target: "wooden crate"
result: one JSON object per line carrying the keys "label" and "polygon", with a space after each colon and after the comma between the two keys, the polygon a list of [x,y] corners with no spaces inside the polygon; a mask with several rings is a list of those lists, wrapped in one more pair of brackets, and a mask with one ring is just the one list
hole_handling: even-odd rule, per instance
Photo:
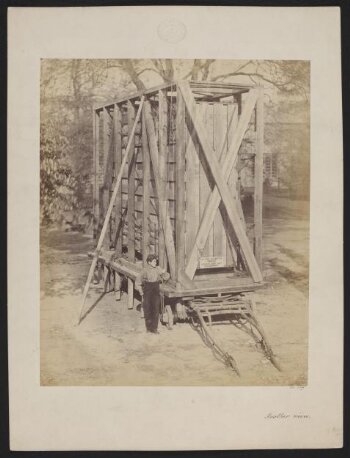
{"label": "wooden crate", "polygon": [[[262,247],[263,123],[263,92],[261,88],[240,85],[199,82],[174,82],[93,108],[94,136],[94,195],[95,237],[100,232],[128,142],[132,145],[114,204],[103,248],[116,250],[116,258],[124,256],[130,264],[146,259],[148,253],[156,253],[162,266],[170,271],[172,281],[180,288],[190,288],[190,282],[203,282],[203,273],[210,275],[210,282],[215,284],[215,274],[222,284],[223,273],[230,273],[228,282],[232,282],[232,272],[236,271],[241,259],[245,268],[246,276],[240,272],[234,284],[246,284],[249,277],[255,285],[261,283]],[[254,216],[248,232],[240,196],[241,181],[246,165],[254,163]],[[129,138],[142,97],[144,97],[142,112],[133,137]],[[246,153],[245,142],[249,144],[249,158]]]}

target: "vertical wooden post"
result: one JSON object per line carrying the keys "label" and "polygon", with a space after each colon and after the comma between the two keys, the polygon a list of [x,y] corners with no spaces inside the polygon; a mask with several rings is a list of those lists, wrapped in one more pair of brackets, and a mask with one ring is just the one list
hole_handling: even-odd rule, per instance
{"label": "vertical wooden post", "polygon": [[[199,189],[199,198],[200,216],[201,220],[206,209],[207,201],[211,191],[211,188],[208,179],[207,173],[207,169],[201,161],[200,164]],[[204,102],[196,105],[196,111],[198,118],[202,120],[206,127],[208,127],[209,122],[213,120],[209,117],[209,111],[210,109],[208,104]],[[200,254],[200,255],[205,257],[213,255],[210,251],[213,245],[213,224],[210,224],[210,226],[208,229],[208,236],[205,244]],[[212,139],[209,134],[210,129],[206,129],[206,136],[212,147]],[[195,139],[197,150],[198,152],[200,148],[198,143],[198,139]]]}
{"label": "vertical wooden post", "polygon": [[99,180],[99,132],[100,128],[99,124],[100,120],[97,110],[93,109],[93,146],[94,168],[94,196],[93,200],[94,204],[94,221],[93,234],[94,238],[97,238],[98,229],[99,225],[100,214],[99,205],[99,189],[100,185]]}
{"label": "vertical wooden post", "polygon": [[[108,169],[109,147],[110,149],[109,136],[109,127],[110,115],[108,109],[104,107],[103,112],[103,164],[102,187],[102,210],[101,215],[103,220],[109,204],[110,196],[110,192],[106,178],[106,172]],[[110,242],[110,237],[105,237],[103,245],[104,248],[108,249]]]}
{"label": "vertical wooden post", "polygon": [[255,179],[254,202],[254,221],[255,243],[255,257],[260,268],[262,271],[262,208],[263,186],[263,160],[264,138],[264,92],[262,86],[259,91],[256,107],[256,127],[257,135],[255,161]]}
{"label": "vertical wooden post", "polygon": [[[159,109],[159,122],[158,126],[159,154],[158,162],[160,183],[161,187],[161,194],[160,198],[167,204],[167,163],[168,153],[167,149],[168,125],[167,89],[158,91]],[[167,268],[167,262],[166,255],[164,234],[162,230],[159,230],[159,263],[162,268]]]}
{"label": "vertical wooden post", "polygon": [[128,280],[128,309],[133,309],[134,301],[134,286],[133,282],[129,277]]}
{"label": "vertical wooden post", "polygon": [[145,118],[145,110],[142,113],[142,142],[143,164],[143,210],[142,233],[142,249],[143,265],[146,266],[146,259],[149,253],[149,238],[150,234],[149,232],[150,200],[150,161],[149,150],[146,127]]}
{"label": "vertical wooden post", "polygon": [[[122,159],[121,126],[121,115],[120,108],[117,103],[114,108],[114,115],[113,119],[114,125],[114,164],[115,162],[114,177],[117,176],[121,167]],[[113,235],[113,239],[115,247],[116,256],[120,257],[122,253],[122,216],[121,187],[118,190],[116,197],[114,210],[115,230]]]}
{"label": "vertical wooden post", "polygon": [[118,301],[121,299],[121,279],[120,275],[116,270],[114,273],[114,284],[115,300]]}
{"label": "vertical wooden post", "polygon": [[[135,148],[135,142],[132,138],[131,150],[133,153],[130,158],[128,165],[128,210],[127,214],[128,226],[128,259],[131,263],[135,261],[135,170],[136,160],[134,152]],[[134,123],[135,117],[135,108],[132,102],[128,100],[128,124],[129,134],[131,131]]]}
{"label": "vertical wooden post", "polygon": [[[235,103],[227,106],[228,113],[227,124],[227,144],[228,150],[231,146],[232,138],[234,137],[238,122],[238,113],[241,106],[237,104],[237,100],[238,99],[234,98]],[[236,251],[234,246],[230,237],[226,237],[226,262],[228,266],[236,265],[237,257]],[[229,187],[234,195],[234,189],[236,189],[236,184],[235,177],[237,174],[236,167],[233,167],[232,171],[228,178],[228,183]],[[228,227],[227,220],[227,215],[226,213],[223,219],[225,227]]]}
{"label": "vertical wooden post", "polygon": [[185,228],[184,224],[185,216],[185,148],[185,106],[182,94],[178,90],[177,95],[176,118],[176,180],[176,280],[179,281],[185,265]]}
{"label": "vertical wooden post", "polygon": [[101,176],[102,194],[102,216],[104,217],[105,212],[108,205],[107,196],[107,190],[105,187],[105,172],[108,159],[108,150],[109,146],[108,137],[108,121],[109,115],[107,109],[103,107],[102,116],[103,127],[102,134],[102,145],[103,151],[102,172]]}
{"label": "vertical wooden post", "polygon": [[[214,151],[214,112],[213,114],[214,108],[213,103],[207,103],[206,106],[206,126],[207,130],[206,130],[208,141]],[[208,252],[208,256],[214,256],[214,230],[215,220],[211,227],[208,238],[207,244]],[[208,180],[207,176],[204,177],[207,181],[207,186],[208,196],[211,191],[211,186]]]}

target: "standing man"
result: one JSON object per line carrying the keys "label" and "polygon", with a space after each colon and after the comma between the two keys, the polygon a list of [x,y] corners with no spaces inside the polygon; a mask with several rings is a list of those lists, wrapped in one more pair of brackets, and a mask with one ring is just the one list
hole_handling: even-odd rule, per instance
{"label": "standing man", "polygon": [[136,279],[135,286],[142,296],[146,330],[151,333],[158,334],[158,327],[160,308],[160,281],[167,281],[170,277],[169,273],[157,265],[158,259],[155,254],[148,255],[146,260],[147,264],[146,265]]}

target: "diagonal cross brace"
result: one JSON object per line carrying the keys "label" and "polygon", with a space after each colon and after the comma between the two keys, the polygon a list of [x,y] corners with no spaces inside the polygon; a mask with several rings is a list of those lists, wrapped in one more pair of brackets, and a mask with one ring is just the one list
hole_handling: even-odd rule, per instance
{"label": "diagonal cross brace", "polygon": [[[197,236],[196,240],[195,261],[190,259],[185,270],[186,275],[192,279],[197,265],[198,249],[205,239],[203,247],[207,238],[206,231],[209,231],[214,220],[216,211],[222,199],[228,216],[228,222],[235,233],[244,255],[249,270],[254,282],[262,282],[262,275],[256,260],[243,226],[240,220],[238,209],[232,200],[231,194],[227,184],[228,179],[232,169],[242,140],[253,109],[256,102],[257,94],[253,91],[244,111],[241,116],[234,140],[228,153],[223,161],[219,162],[213,149],[207,140],[205,128],[202,123],[195,115],[195,101],[188,82],[179,82],[178,87],[184,99],[187,111],[193,126],[193,133],[197,138],[215,184],[214,189],[208,201],[205,214],[203,216]],[[199,241],[200,230],[203,236]],[[224,174],[220,171],[224,169]]]}
{"label": "diagonal cross brace", "polygon": [[[176,279],[176,258],[175,245],[173,235],[173,230],[167,208],[168,202],[162,197],[162,188],[159,173],[159,165],[158,161],[159,153],[157,144],[157,140],[152,113],[149,101],[145,101],[145,120],[149,146],[149,150],[153,169],[158,200],[159,215],[162,229],[164,236],[165,243],[169,264],[171,278]],[[193,287],[192,283],[182,271],[178,279],[183,286],[188,287]]]}
{"label": "diagonal cross brace", "polygon": [[111,199],[110,200],[103,225],[97,245],[92,263],[89,271],[87,280],[84,288],[82,300],[82,304],[80,312],[78,324],[82,321],[82,314],[84,307],[87,295],[93,275],[97,262],[100,250],[101,250],[106,233],[113,208],[114,203],[121,183],[123,170],[129,158],[133,155],[135,151],[131,147],[135,133],[136,127],[139,121],[144,101],[144,97],[142,95],[140,102],[137,114],[130,134],[128,139],[128,143],[125,152],[124,156],[118,175]]}

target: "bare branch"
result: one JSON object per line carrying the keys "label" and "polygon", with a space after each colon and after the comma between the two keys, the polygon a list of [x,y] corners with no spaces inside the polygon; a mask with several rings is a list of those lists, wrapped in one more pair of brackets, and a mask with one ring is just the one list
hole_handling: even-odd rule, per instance
{"label": "bare branch", "polygon": [[252,62],[254,61],[250,60],[243,64],[235,70],[233,72],[221,74],[216,76],[212,78],[212,81],[216,81],[223,78],[231,76],[235,76],[237,74],[239,75],[242,70],[248,66],[249,65],[254,63]]}
{"label": "bare branch", "polygon": [[137,73],[138,77],[139,76],[145,72],[150,71],[152,71],[161,76],[162,76],[159,72],[159,71],[154,68],[148,67],[147,67],[143,69],[138,72]]}
{"label": "bare branch", "polygon": [[133,61],[130,59],[122,59],[121,62],[123,71],[125,71],[129,76],[132,82],[136,87],[139,91],[143,90],[146,88],[143,82],[139,77],[136,71]]}

